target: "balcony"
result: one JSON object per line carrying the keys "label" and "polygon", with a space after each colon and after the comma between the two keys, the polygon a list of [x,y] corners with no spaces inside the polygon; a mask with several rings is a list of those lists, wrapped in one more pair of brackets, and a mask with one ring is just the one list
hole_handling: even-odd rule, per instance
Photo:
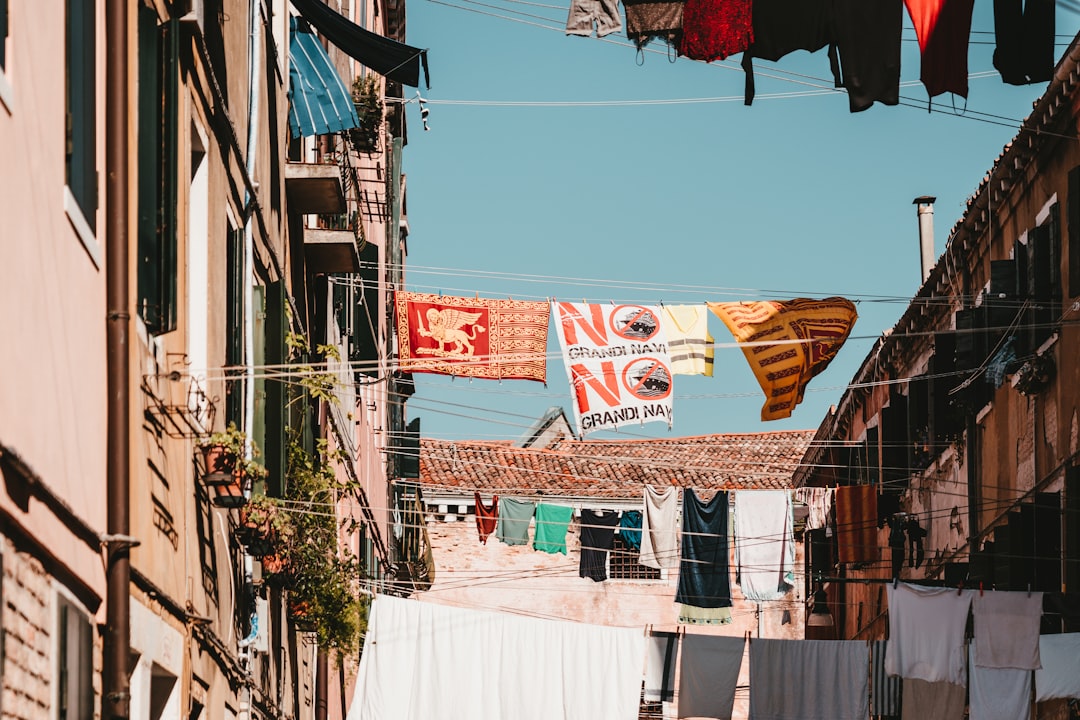
{"label": "balcony", "polygon": [[356,232],[349,229],[330,229],[323,227],[305,227],[304,232],[304,245],[308,273],[351,273],[359,271],[360,265]]}
{"label": "balcony", "polygon": [[346,206],[341,174],[341,167],[335,163],[300,163],[286,162],[285,186],[290,209],[299,214],[331,214],[345,212]]}

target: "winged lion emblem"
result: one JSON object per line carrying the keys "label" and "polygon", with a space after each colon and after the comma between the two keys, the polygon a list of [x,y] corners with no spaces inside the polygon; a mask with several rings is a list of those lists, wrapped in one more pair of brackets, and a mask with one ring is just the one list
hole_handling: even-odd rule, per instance
{"label": "winged lion emblem", "polygon": [[[486,332],[486,328],[476,324],[482,314],[449,308],[440,309],[430,308],[426,311],[427,327],[424,327],[423,317],[417,312],[419,334],[424,337],[430,337],[440,344],[438,349],[429,349],[430,353],[445,356],[474,356],[475,349],[472,343],[479,333]],[[468,335],[463,328],[472,326],[472,333]],[[454,345],[450,351],[445,348],[448,344]],[[417,351],[422,352],[424,348]]]}

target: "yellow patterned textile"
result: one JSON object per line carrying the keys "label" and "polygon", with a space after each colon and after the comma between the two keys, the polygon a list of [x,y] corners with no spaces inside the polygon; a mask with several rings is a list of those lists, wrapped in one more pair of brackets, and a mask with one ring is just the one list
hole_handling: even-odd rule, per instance
{"label": "yellow patterned textile", "polygon": [[788,301],[708,302],[709,309],[722,320],[740,345],[766,397],[761,413],[761,420],[774,420],[789,417],[795,406],[802,401],[805,388],[811,378],[823,371],[845,342],[857,318],[855,304],[844,298],[832,297],[821,300],[800,298]]}
{"label": "yellow patterned textile", "polygon": [[395,295],[395,309],[401,369],[407,372],[422,372],[491,379],[521,379],[546,382],[546,354],[550,309],[548,302],[537,302],[457,297],[399,291]]}

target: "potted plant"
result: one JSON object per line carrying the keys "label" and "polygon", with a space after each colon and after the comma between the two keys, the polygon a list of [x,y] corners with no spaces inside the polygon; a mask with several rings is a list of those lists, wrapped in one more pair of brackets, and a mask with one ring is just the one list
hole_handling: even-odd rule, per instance
{"label": "potted plant", "polygon": [[350,139],[358,153],[369,154],[377,151],[383,120],[383,105],[381,100],[379,82],[373,74],[354,80],[352,93],[360,126],[349,131]]}
{"label": "potted plant", "polygon": [[249,458],[248,453],[249,442],[244,433],[238,430],[233,422],[225,430],[213,433],[199,444],[203,456],[204,466],[203,482],[214,490],[213,503],[221,507],[240,507],[246,502],[244,491],[249,490],[254,480],[265,478],[268,473],[265,467],[255,460],[259,455],[257,446],[251,441]]}
{"label": "potted plant", "polygon": [[290,516],[284,509],[282,500],[260,494],[252,496],[244,506],[240,508],[237,537],[251,555],[257,557],[276,556],[285,557],[287,548],[294,534],[294,530]]}

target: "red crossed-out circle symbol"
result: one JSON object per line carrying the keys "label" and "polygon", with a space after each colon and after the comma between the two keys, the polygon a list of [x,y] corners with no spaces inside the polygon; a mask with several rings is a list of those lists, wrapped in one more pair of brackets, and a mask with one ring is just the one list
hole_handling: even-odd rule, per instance
{"label": "red crossed-out circle symbol", "polygon": [[660,331],[660,322],[652,309],[648,307],[635,305],[620,305],[611,310],[609,317],[609,323],[613,331],[620,337],[624,339],[640,342],[648,341]]}
{"label": "red crossed-out circle symbol", "polygon": [[672,393],[671,370],[659,360],[652,357],[643,357],[634,360],[625,367],[622,374],[622,381],[625,388],[637,399],[653,401],[667,398]]}

